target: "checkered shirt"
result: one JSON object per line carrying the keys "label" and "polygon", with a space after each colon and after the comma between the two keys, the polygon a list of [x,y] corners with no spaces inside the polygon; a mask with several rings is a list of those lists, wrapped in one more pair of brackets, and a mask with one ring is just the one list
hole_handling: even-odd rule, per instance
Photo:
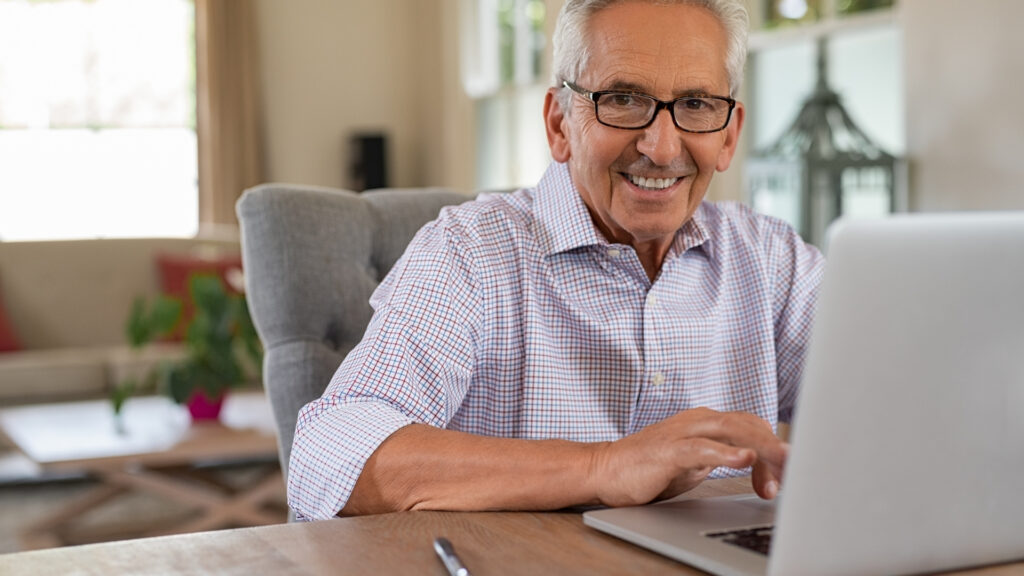
{"label": "checkered shirt", "polygon": [[[680,229],[653,284],[632,247],[608,242],[594,225],[563,164],[554,163],[536,188],[486,197],[441,211],[438,219],[423,228],[370,300],[375,313],[362,342],[344,359],[322,397],[300,411],[290,463],[288,500],[300,519],[329,519],[344,506],[366,461],[379,444],[399,428],[415,422],[482,435],[531,439],[558,438],[584,442],[617,440],[682,410],[698,407],[754,413],[774,425],[791,418],[824,260],[816,249],[803,243],[792,227],[737,204],[703,204]],[[739,470],[717,469],[713,476],[741,474]]]}

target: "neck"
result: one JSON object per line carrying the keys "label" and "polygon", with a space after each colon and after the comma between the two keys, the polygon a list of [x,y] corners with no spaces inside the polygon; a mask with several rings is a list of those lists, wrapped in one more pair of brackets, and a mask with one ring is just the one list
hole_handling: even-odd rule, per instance
{"label": "neck", "polygon": [[644,243],[630,243],[633,247],[647,275],[649,280],[653,283],[659,272],[666,254],[669,248],[670,242],[663,245],[659,242],[648,242]]}
{"label": "neck", "polygon": [[635,237],[622,230],[612,230],[600,219],[588,205],[588,210],[595,225],[607,241],[631,246],[635,251],[649,279],[653,283],[659,272],[666,254],[675,238],[675,234],[647,240],[642,240]]}

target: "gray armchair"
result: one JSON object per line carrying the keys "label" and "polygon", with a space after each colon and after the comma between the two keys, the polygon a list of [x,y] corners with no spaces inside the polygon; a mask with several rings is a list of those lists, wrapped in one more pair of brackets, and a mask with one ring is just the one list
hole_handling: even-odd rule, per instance
{"label": "gray armchair", "polygon": [[360,341],[371,316],[370,295],[404,251],[418,229],[435,218],[443,206],[467,201],[467,196],[443,189],[387,189],[360,194],[336,189],[280,184],[265,184],[247,190],[235,206],[241,227],[243,264],[246,276],[248,306],[265,349],[263,383],[276,419],[281,467],[286,475],[297,415],[303,405],[319,397],[345,355]]}

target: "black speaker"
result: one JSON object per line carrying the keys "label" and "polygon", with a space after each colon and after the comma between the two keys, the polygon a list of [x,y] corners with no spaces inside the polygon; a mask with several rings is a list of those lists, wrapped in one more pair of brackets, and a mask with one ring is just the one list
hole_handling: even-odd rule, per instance
{"label": "black speaker", "polygon": [[360,133],[352,135],[350,139],[351,173],[351,188],[355,191],[362,191],[370,189],[388,187],[387,152],[387,136],[382,133]]}

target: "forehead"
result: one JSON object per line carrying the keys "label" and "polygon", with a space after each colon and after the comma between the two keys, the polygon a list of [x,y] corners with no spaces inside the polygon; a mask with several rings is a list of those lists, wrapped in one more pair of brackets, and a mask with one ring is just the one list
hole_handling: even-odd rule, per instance
{"label": "forehead", "polygon": [[697,91],[727,95],[729,86],[725,62],[727,39],[725,31],[718,19],[706,8],[688,5],[663,5],[644,2],[624,2],[601,10],[590,19],[586,32],[589,49],[588,61],[579,82],[591,90],[624,89],[640,90],[664,99],[688,92]]}

